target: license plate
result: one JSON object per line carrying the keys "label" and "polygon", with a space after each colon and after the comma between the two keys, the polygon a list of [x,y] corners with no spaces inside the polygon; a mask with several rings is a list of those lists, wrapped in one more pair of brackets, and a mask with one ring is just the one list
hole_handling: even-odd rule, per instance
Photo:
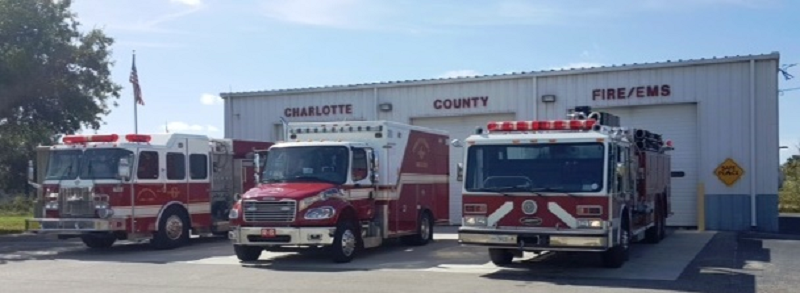
{"label": "license plate", "polygon": [[491,235],[489,236],[489,240],[490,242],[499,243],[515,243],[516,241],[516,237],[512,235]]}
{"label": "license plate", "polygon": [[275,229],[271,229],[265,228],[261,230],[261,236],[264,237],[275,237],[276,235]]}

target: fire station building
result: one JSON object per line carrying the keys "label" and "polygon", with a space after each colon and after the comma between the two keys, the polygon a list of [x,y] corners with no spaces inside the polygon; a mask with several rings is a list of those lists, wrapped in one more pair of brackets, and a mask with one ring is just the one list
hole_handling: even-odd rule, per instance
{"label": "fire station building", "polygon": [[[454,138],[462,140],[491,121],[565,119],[568,110],[578,106],[589,106],[596,111],[605,111],[619,116],[622,126],[646,129],[663,135],[665,140],[671,140],[675,149],[672,153],[672,216],[667,221],[668,226],[701,227],[711,230],[746,230],[752,227],[762,231],[777,231],[778,225],[779,134],[778,129],[778,80],[779,52],[769,54],[558,70],[527,72],[473,77],[386,82],[311,88],[270,90],[251,92],[221,93],[225,103],[225,138],[278,141],[283,139],[281,116],[290,121],[388,120],[445,130]],[[456,163],[463,160],[464,148],[451,147],[451,172],[450,216],[452,224],[460,224],[461,212],[460,182],[456,181]]]}

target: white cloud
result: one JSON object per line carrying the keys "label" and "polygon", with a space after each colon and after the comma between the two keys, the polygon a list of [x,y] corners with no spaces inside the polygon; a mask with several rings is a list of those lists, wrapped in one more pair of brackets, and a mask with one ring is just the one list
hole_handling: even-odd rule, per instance
{"label": "white cloud", "polygon": [[184,4],[182,5],[192,6],[194,7],[199,6],[203,4],[201,0],[170,0],[170,2],[175,3]]}
{"label": "white cloud", "polygon": [[574,69],[587,68],[596,67],[600,67],[604,65],[605,64],[590,62],[575,62],[577,63],[572,63],[562,66],[556,66],[545,69],[548,70],[559,70]]}
{"label": "white cloud", "polygon": [[160,126],[159,133],[176,133],[199,134],[205,134],[207,135],[215,132],[219,132],[219,128],[214,126],[210,125],[203,126],[198,124],[190,124],[186,122],[180,121],[172,121],[174,122],[169,122]]}
{"label": "white cloud", "polygon": [[211,105],[222,104],[223,102],[222,98],[216,95],[207,93],[205,93],[201,95],[200,100],[202,104],[207,105]]}
{"label": "white cloud", "polygon": [[263,12],[265,16],[281,21],[306,25],[310,25],[336,27],[351,27],[357,24],[362,17],[355,17],[351,13],[356,13],[363,8],[363,3],[358,0],[274,0],[262,5]]}
{"label": "white cloud", "polygon": [[448,71],[438,77],[441,78],[447,78],[466,77],[482,75],[480,73],[474,70],[451,70],[453,71]]}

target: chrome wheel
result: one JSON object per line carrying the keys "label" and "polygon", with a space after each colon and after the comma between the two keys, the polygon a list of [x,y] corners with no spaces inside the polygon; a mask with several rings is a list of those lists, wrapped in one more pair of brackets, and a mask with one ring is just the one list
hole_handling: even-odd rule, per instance
{"label": "chrome wheel", "polygon": [[166,231],[165,231],[168,238],[172,240],[177,240],[182,236],[183,230],[183,222],[181,218],[177,215],[171,215],[166,221],[166,226],[165,224]]}
{"label": "chrome wheel", "polygon": [[346,230],[342,233],[341,241],[341,245],[342,253],[347,256],[348,256],[352,255],[355,249],[356,245],[356,238],[352,231],[350,229]]}
{"label": "chrome wheel", "polygon": [[430,235],[430,221],[428,221],[427,217],[423,217],[422,221],[421,222],[420,231],[421,235],[420,235],[423,240],[428,240],[428,239]]}
{"label": "chrome wheel", "polygon": [[620,244],[623,250],[627,250],[629,247],[629,232],[627,229],[623,229],[625,230],[621,231],[620,238]]}

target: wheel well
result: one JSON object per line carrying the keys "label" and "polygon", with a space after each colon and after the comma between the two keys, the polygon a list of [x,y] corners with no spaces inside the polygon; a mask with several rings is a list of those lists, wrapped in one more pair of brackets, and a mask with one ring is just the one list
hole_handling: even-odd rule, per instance
{"label": "wheel well", "polygon": [[339,216],[336,223],[346,220],[357,222],[357,218],[355,210],[352,207],[348,206],[344,208],[342,212]]}
{"label": "wheel well", "polygon": [[159,224],[164,213],[169,210],[175,210],[179,214],[186,217],[188,223],[191,230],[192,224],[192,220],[188,212],[185,207],[179,202],[169,202],[160,210],[156,219],[155,226],[155,231],[159,231]]}

